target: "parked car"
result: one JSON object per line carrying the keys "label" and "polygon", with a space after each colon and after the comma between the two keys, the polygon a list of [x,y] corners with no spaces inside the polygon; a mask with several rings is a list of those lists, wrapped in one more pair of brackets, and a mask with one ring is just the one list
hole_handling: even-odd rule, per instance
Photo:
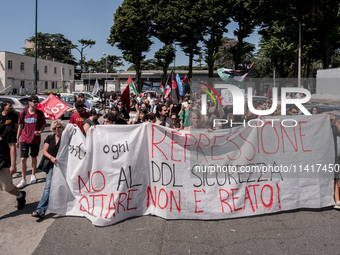
{"label": "parked car", "polygon": [[78,95],[79,93],[83,93],[85,97],[86,100],[91,104],[92,108],[99,108],[101,103],[101,102],[100,98],[95,96],[96,97],[92,96],[92,94],[88,92],[73,92],[74,95]]}
{"label": "parked car", "polygon": [[[61,93],[61,100],[67,104],[71,108],[73,108],[74,98],[75,98],[74,94],[70,93]],[[72,116],[69,113],[65,112],[65,114],[61,117],[62,119],[69,118]]]}
{"label": "parked car", "polygon": [[13,108],[18,115],[20,115],[20,112],[25,108],[29,106],[28,101],[28,97],[26,96],[22,96],[6,95],[2,95],[4,96],[0,96],[0,103],[2,103],[4,101],[9,101],[12,103],[13,107]]}

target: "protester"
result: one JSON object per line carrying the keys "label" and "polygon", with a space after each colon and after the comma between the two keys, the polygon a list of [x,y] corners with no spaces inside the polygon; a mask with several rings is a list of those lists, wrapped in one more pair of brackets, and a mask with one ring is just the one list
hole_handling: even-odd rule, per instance
{"label": "protester", "polygon": [[191,125],[184,128],[185,129],[199,129],[200,127],[200,121],[201,117],[200,112],[196,110],[193,110],[191,111],[189,116]]}
{"label": "protester", "polygon": [[58,163],[56,156],[58,152],[60,146],[60,142],[62,134],[65,128],[65,124],[61,120],[57,119],[51,123],[51,130],[53,134],[50,135],[45,139],[44,144],[43,153],[46,158],[50,161],[48,167],[47,167],[45,188],[41,199],[36,209],[32,214],[32,217],[37,217],[41,218],[44,216],[48,206],[49,197],[54,165]]}
{"label": "protester", "polygon": [[155,123],[159,125],[165,126],[170,128],[174,128],[173,123],[167,116],[168,116],[168,107],[160,104],[160,105],[157,106],[157,111],[156,115],[157,119]]}
{"label": "protester", "polygon": [[107,113],[103,115],[104,121],[104,125],[115,124],[116,124],[116,123],[119,118],[117,114],[112,114],[114,113],[111,112]]}
{"label": "protester", "polygon": [[135,121],[131,124],[140,124],[144,122],[144,116],[149,113],[148,112],[145,108],[144,110],[139,111],[138,115],[137,116],[137,121]]}
{"label": "protester", "polygon": [[20,144],[21,158],[21,163],[22,179],[17,186],[18,188],[22,188],[27,185],[26,180],[27,163],[27,159],[29,156],[29,149],[32,159],[32,172],[30,184],[36,183],[36,178],[35,174],[37,165],[37,157],[39,153],[39,149],[41,140],[41,134],[44,130],[46,126],[46,123],[44,115],[42,111],[36,109],[39,102],[39,97],[33,95],[28,98],[29,108],[24,110],[20,113],[19,120],[19,124],[17,134],[17,147],[18,149]]}
{"label": "protester", "polygon": [[311,108],[310,113],[313,114],[321,114],[322,113],[321,109],[317,106],[315,106]]}
{"label": "protester", "polygon": [[83,123],[86,119],[90,117],[90,113],[85,111],[85,106],[81,101],[77,101],[75,104],[76,112],[72,114],[71,118],[70,119],[69,123],[76,124],[80,129],[83,133]]}
{"label": "protester", "polygon": [[61,101],[61,95],[62,94],[58,93],[56,95]]}
{"label": "protester", "polygon": [[0,190],[8,192],[8,193],[17,197],[17,209],[20,210],[25,206],[26,202],[25,198],[27,193],[24,191],[20,192],[18,188],[14,185],[12,179],[12,175],[17,172],[16,163],[16,142],[17,142],[14,131],[11,126],[2,124],[0,122],[0,138],[1,136],[0,143]]}
{"label": "protester", "polygon": [[177,115],[175,114],[174,113],[171,117],[171,119],[173,122],[174,128],[176,129],[180,129],[180,126]]}
{"label": "protester", "polygon": [[289,115],[298,115],[299,111],[298,107],[295,105],[291,105],[289,109]]}
{"label": "protester", "polygon": [[187,103],[187,107],[185,107],[182,103],[182,111],[180,113],[180,118],[179,116],[180,122],[180,128],[183,129],[186,127],[190,126],[190,121],[189,117],[191,109],[192,103],[192,102],[190,99]]}
{"label": "protester", "polygon": [[112,113],[118,116],[118,118],[115,123],[116,124],[121,124],[126,125],[127,123],[127,121],[120,116],[123,116],[120,112],[118,107],[115,107],[115,106],[111,108],[110,111]]}
{"label": "protester", "polygon": [[125,105],[123,101],[121,100],[120,99],[117,103],[117,105],[119,112],[119,116],[120,118],[126,120],[124,121],[128,122],[130,117],[129,114],[125,108]]}
{"label": "protester", "polygon": [[156,109],[157,107],[160,103],[158,98],[156,96],[153,101],[153,106],[151,112],[154,112],[152,113],[156,114]]}
{"label": "protester", "polygon": [[101,96],[101,104],[102,110],[105,110],[106,106],[106,97],[105,93],[102,93]]}
{"label": "protester", "polygon": [[17,132],[18,128],[18,118],[17,114],[13,111],[13,107],[11,102],[9,101],[3,101],[1,104],[2,110],[3,108],[2,114],[0,114],[0,124],[8,125],[12,127],[15,133]]}
{"label": "protester", "polygon": [[150,113],[146,114],[143,118],[143,122],[147,122],[154,123],[156,118],[154,114],[153,113]]}
{"label": "protester", "polygon": [[90,112],[90,114],[91,116],[83,122],[83,132],[84,136],[86,136],[88,129],[92,126],[100,125],[99,124],[98,120],[101,115],[102,115],[98,109],[92,109]]}
{"label": "protester", "polygon": [[87,111],[90,111],[92,108],[91,104],[85,99],[85,95],[83,93],[79,93],[77,96],[77,101],[83,102],[85,106]]}

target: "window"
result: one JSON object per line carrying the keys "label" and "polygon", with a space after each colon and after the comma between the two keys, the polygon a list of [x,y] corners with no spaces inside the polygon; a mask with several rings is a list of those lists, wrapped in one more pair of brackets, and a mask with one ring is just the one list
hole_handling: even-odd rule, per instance
{"label": "window", "polygon": [[71,77],[72,73],[72,70],[70,68],[69,70],[69,74]]}
{"label": "window", "polygon": [[55,88],[57,89],[58,88],[57,83],[56,81],[55,83]]}
{"label": "window", "polygon": [[57,74],[57,67],[54,67],[54,74]]}
{"label": "window", "polygon": [[8,70],[12,70],[13,69],[12,62],[11,60],[8,60]]}
{"label": "window", "polygon": [[46,66],[44,66],[44,73],[48,73],[48,67]]}
{"label": "window", "polygon": [[54,82],[52,82],[52,89],[54,89]]}
{"label": "window", "polygon": [[45,89],[48,89],[48,83],[49,82],[45,81]]}
{"label": "window", "polygon": [[21,62],[20,65],[20,71],[24,71],[24,62]]}
{"label": "window", "polygon": [[21,88],[25,88],[25,81],[23,79],[21,82]]}

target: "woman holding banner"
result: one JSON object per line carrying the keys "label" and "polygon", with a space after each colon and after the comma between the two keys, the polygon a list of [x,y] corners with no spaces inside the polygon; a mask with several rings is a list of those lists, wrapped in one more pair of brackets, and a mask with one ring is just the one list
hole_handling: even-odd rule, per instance
{"label": "woman holding banner", "polygon": [[56,156],[59,149],[61,136],[63,131],[65,128],[65,124],[61,120],[57,119],[51,123],[51,130],[54,134],[50,135],[46,138],[44,143],[43,154],[46,158],[44,159],[49,161],[48,166],[41,170],[46,171],[46,182],[44,191],[41,199],[36,209],[32,214],[32,217],[42,218],[47,210],[49,198],[50,188],[52,179],[54,163],[55,165],[58,161]]}

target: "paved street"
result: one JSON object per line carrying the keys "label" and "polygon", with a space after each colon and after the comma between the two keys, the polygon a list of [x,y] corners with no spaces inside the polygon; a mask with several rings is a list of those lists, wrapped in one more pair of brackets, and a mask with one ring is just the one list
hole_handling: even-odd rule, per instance
{"label": "paved street", "polygon": [[[24,188],[27,193],[27,205],[23,210],[17,211],[15,207],[16,203],[15,197],[4,192],[0,192],[0,253],[5,255],[18,254],[24,255],[29,254],[339,254],[338,239],[340,232],[338,225],[340,213],[332,208],[324,208],[320,210],[299,210],[266,215],[226,220],[209,221],[189,220],[165,220],[161,218],[152,216],[144,216],[126,220],[115,225],[104,227],[95,227],[87,218],[67,217],[47,213],[45,219],[41,220],[31,217],[41,197],[45,183],[45,173],[41,172],[37,174],[38,183]],[[14,176],[14,183],[18,184],[21,178],[19,173]],[[48,126],[43,134],[42,141],[50,133]],[[20,173],[19,158],[17,166]],[[41,150],[39,159],[42,154]]]}

